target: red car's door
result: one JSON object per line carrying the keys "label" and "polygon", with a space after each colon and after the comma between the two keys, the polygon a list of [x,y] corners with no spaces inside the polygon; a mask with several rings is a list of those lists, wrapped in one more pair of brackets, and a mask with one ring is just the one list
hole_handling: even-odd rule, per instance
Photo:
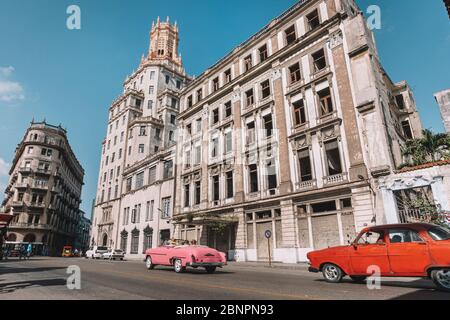
{"label": "red car's door", "polygon": [[395,274],[404,275],[425,275],[427,266],[431,265],[431,257],[429,252],[428,243],[422,239],[416,231],[408,229],[395,229],[389,230],[389,237],[388,253],[392,272]]}
{"label": "red car's door", "polygon": [[369,231],[364,234],[360,235],[354,245],[349,247],[349,255],[352,268],[352,275],[370,275],[375,271],[379,271],[383,275],[390,273],[390,269],[387,246],[384,233],[380,232]]}

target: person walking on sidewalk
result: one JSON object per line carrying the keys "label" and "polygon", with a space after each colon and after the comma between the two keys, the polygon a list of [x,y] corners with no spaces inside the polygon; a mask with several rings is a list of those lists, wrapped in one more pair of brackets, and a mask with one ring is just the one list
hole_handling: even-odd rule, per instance
{"label": "person walking on sidewalk", "polygon": [[29,259],[31,255],[32,251],[32,245],[33,244],[29,243],[26,250],[26,258]]}

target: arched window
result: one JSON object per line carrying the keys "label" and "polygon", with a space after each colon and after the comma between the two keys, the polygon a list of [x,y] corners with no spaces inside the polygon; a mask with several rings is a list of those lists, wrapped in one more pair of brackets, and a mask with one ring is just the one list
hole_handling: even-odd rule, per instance
{"label": "arched window", "polygon": [[127,252],[127,248],[128,232],[125,230],[124,229],[121,233],[121,238],[120,249],[125,253]]}
{"label": "arched window", "polygon": [[139,236],[140,232],[136,227],[131,233],[131,244],[130,253],[133,254],[137,254],[138,252],[139,240]]}
{"label": "arched window", "polygon": [[153,230],[151,227],[147,226],[143,231],[144,232],[143,243],[143,252],[144,254],[146,250],[153,247],[152,246]]}
{"label": "arched window", "polygon": [[16,234],[12,233],[8,235],[7,240],[7,241],[14,242],[18,239],[17,238]]}
{"label": "arched window", "polygon": [[23,242],[28,243],[32,243],[36,241],[36,236],[33,234],[27,234],[24,238]]}
{"label": "arched window", "polygon": [[102,240],[102,246],[108,246],[108,238],[107,234],[104,234]]}

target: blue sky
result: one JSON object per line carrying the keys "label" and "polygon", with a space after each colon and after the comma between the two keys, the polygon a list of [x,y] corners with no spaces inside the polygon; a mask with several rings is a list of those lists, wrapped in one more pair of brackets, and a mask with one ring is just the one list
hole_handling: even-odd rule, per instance
{"label": "blue sky", "polygon": [[[91,202],[95,195],[100,153],[100,146],[106,130],[107,112],[110,103],[121,93],[123,80],[137,67],[141,56],[148,48],[151,22],[159,16],[177,20],[180,27],[180,49],[186,69],[190,75],[198,75],[296,1],[292,0],[230,0],[226,1],[206,0],[179,0],[165,1],[143,0],[1,0],[0,5],[0,189],[3,190],[8,179],[7,172],[15,150],[32,118],[39,120],[45,119],[52,124],[61,124],[67,128],[71,145],[86,171],[82,208],[89,214]],[[382,12],[382,28],[376,32],[376,38],[383,65],[394,81],[407,80],[413,89],[425,127],[442,132],[443,127],[438,108],[433,97],[434,92],[450,87],[450,23],[442,1],[400,0],[358,0],[358,4],[365,11],[370,4],[380,5]],[[66,9],[71,3],[81,7],[82,30],[71,31],[66,28]]]}

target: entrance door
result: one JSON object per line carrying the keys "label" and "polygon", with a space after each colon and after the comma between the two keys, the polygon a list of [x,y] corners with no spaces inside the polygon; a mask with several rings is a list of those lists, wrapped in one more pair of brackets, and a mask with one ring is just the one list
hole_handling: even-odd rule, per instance
{"label": "entrance door", "polygon": [[312,222],[312,227],[314,246],[316,250],[340,245],[340,238],[339,227],[338,223],[337,214],[325,214],[327,215],[314,216],[314,214],[311,218]]}
{"label": "entrance door", "polygon": [[415,231],[407,229],[398,229],[394,230],[389,230],[389,242],[388,251],[392,272],[402,275],[405,274],[412,274],[423,275],[427,266],[431,265],[431,259],[429,254],[428,245]]}
{"label": "entrance door", "polygon": [[270,244],[270,253],[273,258],[273,237],[272,239],[271,237],[269,241],[265,236],[265,231],[270,230],[274,235],[272,228],[272,222],[270,221],[268,222],[257,223],[256,226],[257,238],[256,236],[257,244],[257,252],[258,260],[269,260],[269,247],[268,247]]}

